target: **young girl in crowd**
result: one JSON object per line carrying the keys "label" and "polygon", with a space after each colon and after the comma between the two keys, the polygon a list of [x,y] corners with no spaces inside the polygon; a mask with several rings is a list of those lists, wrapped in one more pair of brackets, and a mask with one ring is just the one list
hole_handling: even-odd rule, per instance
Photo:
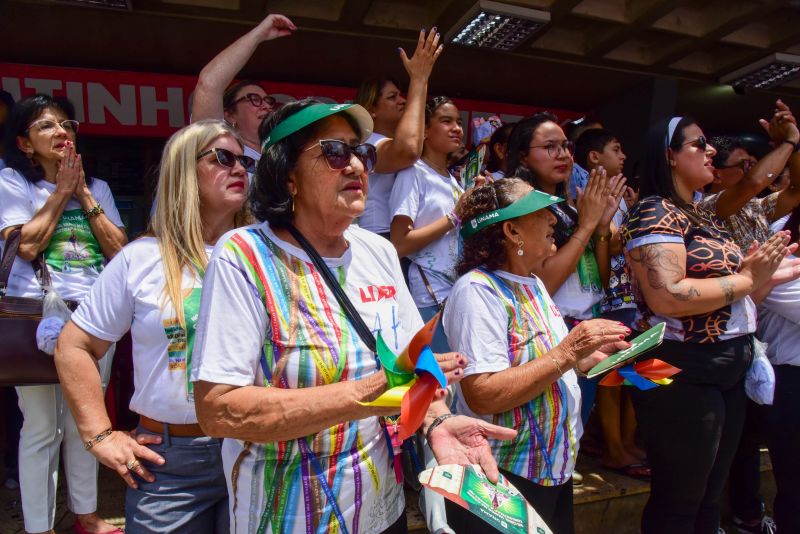
{"label": "young girl in crowd", "polygon": [[367,142],[376,146],[377,158],[375,169],[369,173],[369,194],[364,212],[358,219],[359,226],[389,239],[391,219],[389,200],[398,171],[411,166],[419,159],[423,149],[425,121],[425,104],[428,80],[434,65],[443,48],[439,43],[440,36],[434,27],[428,34],[421,30],[417,48],[410,60],[403,49],[399,49],[403,64],[410,77],[407,98],[402,95],[397,82],[390,78],[370,78],[362,83],[356,94],[356,102],[370,112],[374,122],[374,129]]}
{"label": "young girl in crowd", "polygon": [[[455,213],[456,204],[463,191],[455,178],[447,169],[448,154],[458,149],[464,136],[458,109],[448,97],[436,97],[427,102],[425,118],[425,139],[422,156],[412,167],[398,173],[390,198],[390,210],[392,214],[391,239],[400,257],[408,257],[411,261],[409,272],[409,285],[413,299],[425,322],[439,312],[455,280],[455,267],[459,252],[459,237],[456,231],[461,222]],[[447,341],[440,326],[435,336],[433,350],[447,351]]]}
{"label": "young girl in crowd", "polygon": [[652,473],[651,493],[642,518],[643,534],[686,532],[716,534],[719,526],[719,500],[740,436],[745,413],[744,374],[751,362],[752,335],[755,331],[755,307],[748,295],[768,282],[787,252],[788,237],[780,232],[747,257],[730,239],[718,219],[695,207],[693,194],[714,180],[712,161],[715,152],[697,123],[682,116],[654,124],[648,135],[641,184],[641,200],[629,213],[621,235],[634,277],[638,309],[635,329],[642,331],[664,321],[667,326],[664,343],[647,354],[682,369],[671,385],[646,391],[630,388]]}
{"label": "young girl in crowd", "polygon": [[[254,171],[254,160],[244,155],[244,143],[224,122],[203,119],[175,133],[166,144],[161,164],[158,193],[160,197],[149,235],[130,244],[112,261],[60,337],[56,360],[64,393],[76,415],[79,431],[90,452],[104,464],[117,472],[129,485],[126,496],[126,533],[176,532],[223,533],[228,531],[228,501],[219,440],[206,436],[196,421],[193,385],[189,382],[195,331],[205,270],[214,244],[222,234],[244,223],[248,175]],[[109,345],[122,337],[130,328],[133,340],[133,364],[135,391],[129,407],[141,417],[135,434],[113,431],[105,408],[95,361]]]}

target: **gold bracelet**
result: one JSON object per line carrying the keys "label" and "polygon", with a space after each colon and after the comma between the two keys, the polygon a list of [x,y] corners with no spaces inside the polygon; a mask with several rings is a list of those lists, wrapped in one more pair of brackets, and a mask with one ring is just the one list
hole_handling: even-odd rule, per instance
{"label": "gold bracelet", "polygon": [[98,434],[89,440],[84,443],[84,447],[87,451],[102,441],[112,433],[113,433],[113,430],[110,426],[109,428]]}
{"label": "gold bracelet", "polygon": [[594,238],[596,243],[600,243],[608,241],[610,237],[610,233],[602,235],[594,234]]}
{"label": "gold bracelet", "polygon": [[559,374],[560,377],[563,376],[563,372],[560,365],[554,356],[550,355],[550,358]]}
{"label": "gold bracelet", "polygon": [[84,213],[88,219],[96,217],[104,213],[104,210],[100,204],[98,203],[88,210],[84,210]]}

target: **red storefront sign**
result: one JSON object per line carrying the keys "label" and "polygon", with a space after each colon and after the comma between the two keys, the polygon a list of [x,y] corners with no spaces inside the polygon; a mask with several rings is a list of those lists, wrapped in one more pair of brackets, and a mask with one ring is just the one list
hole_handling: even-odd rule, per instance
{"label": "red storefront sign", "polygon": [[[68,98],[76,108],[76,120],[81,121],[81,134],[124,136],[166,137],[188,123],[190,98],[197,81],[195,76],[170,75],[150,73],[0,63],[0,87],[10,93],[17,100],[39,92]],[[355,95],[355,89],[321,85],[287,83],[264,81],[264,88],[280,102],[285,102],[311,96],[332,102],[349,102]],[[546,109],[541,107],[517,105],[474,100],[454,99],[462,114],[466,124],[473,118],[498,114],[505,123]],[[549,109],[562,120],[577,117],[578,112]]]}

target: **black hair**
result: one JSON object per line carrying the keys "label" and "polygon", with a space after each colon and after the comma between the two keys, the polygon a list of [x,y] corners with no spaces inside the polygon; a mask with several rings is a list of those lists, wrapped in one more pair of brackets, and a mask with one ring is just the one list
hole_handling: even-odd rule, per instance
{"label": "black hair", "polygon": [[[293,201],[288,188],[288,175],[296,166],[299,158],[308,142],[314,138],[326,119],[315,122],[278,141],[263,152],[258,164],[250,193],[251,211],[258,220],[266,220],[273,227],[285,227],[291,224],[293,216]],[[262,144],[277,125],[289,117],[312,105],[321,104],[319,100],[311,98],[306,98],[286,104],[266,117],[259,128],[260,140]],[[340,116],[346,119],[359,138],[362,133],[357,123],[349,114],[340,113],[332,116]]]}
{"label": "black hair", "polygon": [[601,123],[597,117],[593,115],[588,115],[583,117],[569,121],[563,124],[562,127],[568,139],[574,141],[586,131],[597,128],[591,125],[600,125]]}
{"label": "black hair", "polygon": [[444,96],[435,96],[437,97],[432,97],[427,100],[425,108],[425,123],[426,127],[429,124],[430,120],[438,109],[444,105],[449,104],[453,104],[452,100],[448,97]]}
{"label": "black hair", "polygon": [[787,230],[791,232],[790,244],[798,242],[800,238],[800,206],[796,206],[793,210],[783,228],[783,230]]}
{"label": "black hair", "polygon": [[[548,112],[539,112],[518,122],[513,129],[508,139],[507,162],[508,175],[522,178],[538,190],[542,190],[538,175],[524,163],[523,158],[529,151],[537,129],[546,122],[554,122],[558,125],[556,116]],[[572,232],[572,225],[565,221],[559,211],[568,216],[576,226],[579,219],[577,211],[567,203],[563,203],[557,208],[551,208],[557,218],[557,222],[554,228],[554,238],[557,246],[561,247],[568,239]],[[567,199],[567,182],[561,182],[556,187],[555,195]]]}
{"label": "black hair", "polygon": [[255,86],[263,88],[262,83],[254,80],[246,79],[231,84],[225,91],[223,95],[223,109],[226,111],[230,111],[236,104],[236,98],[237,94],[243,87],[250,86]]}
{"label": "black hair", "polygon": [[[498,270],[506,258],[504,247],[506,241],[503,229],[503,224],[491,224],[463,240],[463,249],[456,270],[459,276],[464,274],[478,267],[483,267],[490,271]],[[525,183],[521,179],[511,177],[487,182],[482,185],[469,189],[459,203],[459,217],[465,221],[493,210],[504,208],[519,200],[518,196],[513,194],[518,185]]]}
{"label": "black hair", "polygon": [[709,143],[717,150],[716,154],[713,158],[713,163],[716,168],[721,168],[725,166],[730,155],[734,150],[739,149],[747,150],[746,146],[738,138],[731,136],[716,136],[709,140]]}
{"label": "black hair", "polygon": [[0,123],[0,156],[4,155],[5,147],[4,141],[5,133],[5,129],[11,113],[15,105],[15,101],[10,93],[4,90],[0,90],[0,104],[4,105],[7,109],[8,115],[6,116],[6,120]]}
{"label": "black hair", "polygon": [[[64,97],[55,98],[45,94],[36,94],[18,102],[11,111],[5,130],[4,140],[5,154],[5,164],[19,173],[32,183],[44,179],[44,169],[33,160],[28,158],[24,152],[17,146],[17,137],[27,137],[29,134],[28,127],[48,109],[60,111],[70,119],[74,119],[74,106]],[[87,175],[85,180],[87,185],[91,184],[92,177]]]}
{"label": "black hair", "polygon": [[590,170],[589,162],[588,160],[590,151],[602,152],[608,144],[618,139],[613,133],[607,130],[594,128],[586,130],[579,136],[576,142],[575,154],[574,158],[575,162],[585,169]]}
{"label": "black hair", "polygon": [[494,172],[501,171],[506,172],[505,165],[505,161],[500,159],[496,154],[493,147],[497,144],[505,144],[507,145],[510,134],[516,123],[507,123],[496,129],[490,138],[487,149],[489,154],[487,160],[486,167],[489,172]]}
{"label": "black hair", "polygon": [[668,149],[678,151],[682,149],[686,141],[684,134],[684,128],[698,123],[692,118],[684,115],[678,123],[675,129],[671,140],[668,140],[668,130],[670,119],[665,119],[652,125],[648,132],[645,147],[645,153],[640,180],[640,198],[644,199],[650,196],[658,196],[670,200],[687,215],[694,224],[703,224],[696,214],[693,204],[686,202],[678,195],[672,174]]}

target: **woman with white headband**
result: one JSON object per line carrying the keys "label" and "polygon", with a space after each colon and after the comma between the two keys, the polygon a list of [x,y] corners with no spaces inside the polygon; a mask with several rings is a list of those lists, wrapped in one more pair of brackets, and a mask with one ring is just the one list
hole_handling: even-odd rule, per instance
{"label": "woman with white headband", "polygon": [[678,116],[651,127],[641,180],[641,201],[629,212],[622,234],[627,259],[632,270],[639,307],[634,328],[640,332],[665,321],[667,327],[663,344],[647,354],[681,369],[672,384],[644,391],[631,388],[638,421],[652,471],[651,495],[642,517],[642,534],[677,533],[717,534],[719,527],[719,500],[740,436],[745,413],[744,375],[752,359],[752,338],[756,328],[755,307],[749,295],[769,281],[783,257],[798,246],[787,247],[789,239],[784,231],[776,234],[753,253],[747,255],[733,242],[718,219],[694,205],[694,194],[714,179],[712,159],[716,152],[695,120]]}

